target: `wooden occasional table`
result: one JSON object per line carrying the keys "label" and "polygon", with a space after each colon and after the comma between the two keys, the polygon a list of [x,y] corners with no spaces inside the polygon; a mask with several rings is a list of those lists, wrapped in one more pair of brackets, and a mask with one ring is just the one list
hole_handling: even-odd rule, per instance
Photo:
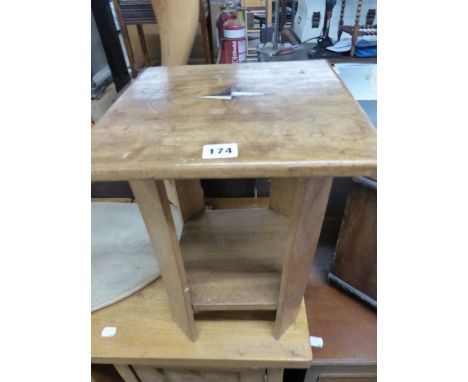
{"label": "wooden occasional table", "polygon": [[[283,368],[308,368],[313,355],[309,345],[309,334],[305,306],[302,300],[295,325],[289,328],[280,340],[275,340],[271,335],[273,323],[265,319],[255,320],[235,319],[197,320],[196,326],[199,336],[195,343],[190,341],[179,329],[171,317],[170,305],[161,280],[157,280],[136,294],[115,304],[93,313],[91,317],[92,363],[97,364],[113,364],[126,382],[137,381],[134,372],[142,382],[182,380],[199,381],[205,380],[216,381],[264,381],[265,373],[269,382],[280,382]],[[116,328],[115,336],[103,337],[101,332],[107,327]],[[194,373],[192,380],[186,376]]]}
{"label": "wooden occasional table", "polygon": [[[129,180],[159,260],[162,275],[174,319],[190,339],[195,340],[197,336],[193,313],[216,310],[261,310],[277,312],[273,335],[278,339],[294,321],[300,306],[314,256],[333,176],[376,176],[376,135],[367,118],[325,60],[277,63],[188,66],[148,68],[129,87],[92,129],[92,180]],[[202,190],[197,181],[201,178],[271,178],[270,208],[253,208],[241,210],[205,211]],[[179,206],[185,223],[180,243],[177,239],[169,208],[169,202]],[[224,152],[229,158],[203,159],[202,152],[204,145],[224,144]]]}

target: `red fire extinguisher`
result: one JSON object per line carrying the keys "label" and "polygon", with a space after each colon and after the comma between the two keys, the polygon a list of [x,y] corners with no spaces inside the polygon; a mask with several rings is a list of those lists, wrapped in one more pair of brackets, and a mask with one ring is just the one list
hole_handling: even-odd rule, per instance
{"label": "red fire extinguisher", "polygon": [[246,28],[237,18],[231,18],[224,22],[223,27],[223,39],[221,47],[221,55],[220,64],[226,64],[245,62],[247,57]]}
{"label": "red fire extinguisher", "polygon": [[242,16],[239,12],[240,8],[240,1],[238,0],[233,2],[227,3],[222,13],[218,16],[216,24],[218,29],[219,47],[220,52],[218,58],[218,63],[227,64],[245,62],[247,57],[246,27],[242,20]]}
{"label": "red fire extinguisher", "polygon": [[223,8],[223,11],[219,14],[217,18],[216,23],[218,38],[218,49],[220,49],[224,38],[224,24],[227,20],[232,19],[237,17],[236,14],[238,13],[230,9]]}

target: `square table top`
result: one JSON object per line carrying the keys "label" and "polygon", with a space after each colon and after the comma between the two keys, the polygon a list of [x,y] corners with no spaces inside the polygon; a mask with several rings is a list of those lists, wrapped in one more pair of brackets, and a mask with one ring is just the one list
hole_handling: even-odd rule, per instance
{"label": "square table top", "polygon": [[[362,110],[325,60],[304,61],[223,65],[206,65],[147,68],[124,92],[92,129],[92,180],[98,180],[278,177],[318,176],[376,176],[376,133]],[[214,159],[202,159],[202,149],[205,144],[238,143],[238,157]]]}

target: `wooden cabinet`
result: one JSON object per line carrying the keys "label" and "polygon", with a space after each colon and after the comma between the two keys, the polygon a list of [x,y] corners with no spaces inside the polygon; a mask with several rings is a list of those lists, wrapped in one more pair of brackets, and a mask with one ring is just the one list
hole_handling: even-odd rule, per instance
{"label": "wooden cabinet", "polygon": [[377,293],[377,184],[374,180],[366,178],[354,178],[352,190],[349,196],[336,248],[335,263],[328,278],[348,291],[360,297],[372,306],[376,307]]}
{"label": "wooden cabinet", "polygon": [[305,382],[374,382],[377,378],[377,315],[375,310],[357,298],[345,293],[328,282],[327,276],[333,263],[334,255],[334,243],[321,243],[318,248],[315,264],[309,280],[305,295],[310,335],[322,337],[324,344],[323,348],[313,348],[313,359],[311,367],[307,371]]}
{"label": "wooden cabinet", "polygon": [[377,382],[377,370],[376,365],[359,365],[356,361],[354,365],[317,365],[310,368],[306,376],[305,382]]}

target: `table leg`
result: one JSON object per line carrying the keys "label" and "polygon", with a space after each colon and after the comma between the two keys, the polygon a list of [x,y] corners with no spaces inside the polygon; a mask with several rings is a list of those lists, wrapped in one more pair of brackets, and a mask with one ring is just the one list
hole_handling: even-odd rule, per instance
{"label": "table leg", "polygon": [[170,208],[165,186],[163,181],[145,180],[131,180],[130,184],[150,237],[151,242],[157,256],[160,267],[162,278],[168,297],[174,319],[188,337],[193,341],[197,338],[194,323],[194,317],[185,270]]}
{"label": "table leg", "polygon": [[298,178],[293,203],[290,215],[290,227],[282,273],[276,319],[274,331],[274,337],[278,339],[294,321],[300,306],[306,286],[310,269],[312,265],[321,230],[333,178]]}
{"label": "table leg", "polygon": [[270,195],[270,209],[290,218],[295,198],[295,194],[298,178],[271,178]]}
{"label": "table leg", "polygon": [[182,216],[184,222],[199,214],[203,212],[205,208],[204,203],[204,193],[201,184],[200,180],[196,179],[190,179],[186,180],[176,180],[175,185],[179,206]]}
{"label": "table leg", "polygon": [[[196,34],[198,24],[200,20],[200,0],[152,0],[152,3],[159,27],[159,31],[161,43],[161,65],[166,66],[183,65],[187,64]],[[176,188],[179,201],[177,205],[185,221],[195,214],[202,211],[204,207],[203,196],[202,190],[200,199],[200,191],[201,189],[200,180],[179,181],[171,183]],[[171,202],[175,204],[173,198],[171,198]]]}
{"label": "table leg", "polygon": [[242,382],[257,382],[264,381],[265,371],[265,369],[254,369],[250,370],[246,370],[240,371],[239,376],[239,381]]}
{"label": "table leg", "polygon": [[114,364],[114,367],[117,371],[120,376],[124,381],[125,382],[138,382],[138,380],[128,365],[122,365]]}
{"label": "table leg", "polygon": [[267,382],[282,382],[283,380],[283,375],[284,369],[278,368],[268,368],[267,371]]}

